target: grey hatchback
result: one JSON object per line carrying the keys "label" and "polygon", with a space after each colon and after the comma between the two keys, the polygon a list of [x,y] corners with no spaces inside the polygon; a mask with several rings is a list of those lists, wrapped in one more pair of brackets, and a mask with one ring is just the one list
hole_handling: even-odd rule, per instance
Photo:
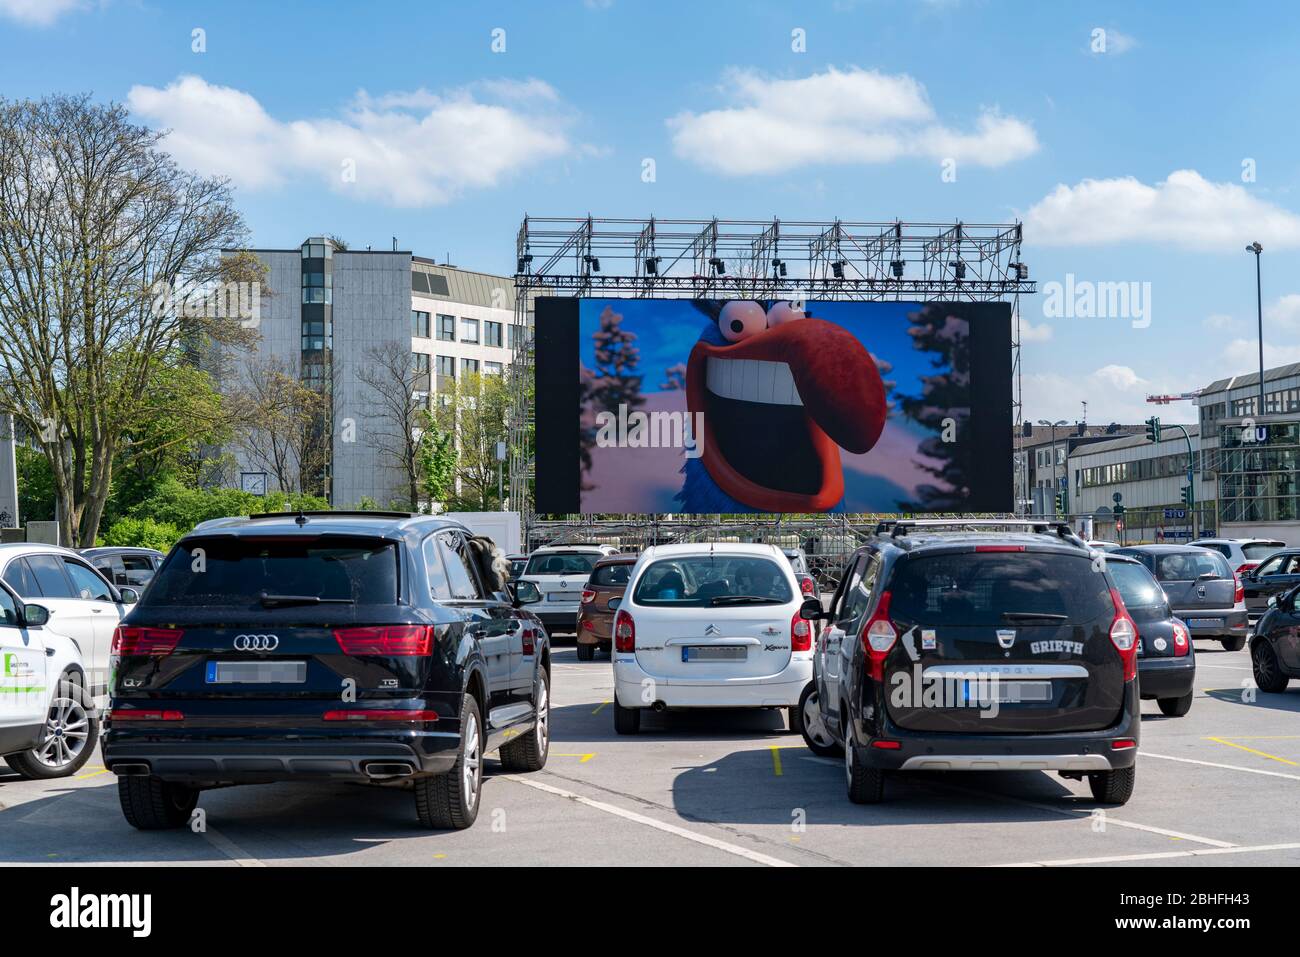
{"label": "grey hatchback", "polygon": [[1164,589],[1174,616],[1185,622],[1193,638],[1218,639],[1226,650],[1237,651],[1244,647],[1248,628],[1248,616],[1242,585],[1222,555],[1207,548],[1171,544],[1134,546],[1117,550],[1112,554],[1135,558],[1146,566]]}

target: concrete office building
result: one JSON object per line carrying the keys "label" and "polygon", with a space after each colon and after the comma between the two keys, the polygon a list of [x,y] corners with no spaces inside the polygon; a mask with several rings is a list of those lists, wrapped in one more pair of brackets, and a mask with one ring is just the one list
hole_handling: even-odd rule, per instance
{"label": "concrete office building", "polygon": [[[409,347],[416,372],[416,393],[430,401],[439,388],[446,389],[467,372],[502,373],[510,363],[515,342],[532,323],[515,326],[515,292],[513,279],[456,268],[402,251],[345,250],[326,237],[311,237],[296,249],[250,249],[267,267],[257,326],[261,339],[249,353],[226,352],[218,380],[223,393],[248,387],[249,378],[270,365],[291,371],[317,390],[333,385],[332,422],[321,424],[331,435],[320,485],[335,506],[350,506],[368,497],[382,505],[406,498],[406,482],[400,467],[376,446],[374,424],[380,413],[373,389],[358,376],[375,352],[399,343]],[[280,487],[265,454],[250,450],[246,441],[225,448],[237,462],[227,483],[259,493]],[[304,483],[288,482],[296,492]]]}
{"label": "concrete office building", "polygon": [[[1026,423],[1021,432],[1014,437],[1014,453],[1013,466],[1018,514],[1035,517],[1041,516],[1050,517],[1056,514],[1055,493],[1072,488],[1068,481],[1068,456],[1077,448],[1111,440],[1117,436],[1141,432],[1144,426],[1113,424],[1102,426],[1089,426],[1081,422],[1052,427]],[[1076,511],[1072,500],[1068,510]]]}

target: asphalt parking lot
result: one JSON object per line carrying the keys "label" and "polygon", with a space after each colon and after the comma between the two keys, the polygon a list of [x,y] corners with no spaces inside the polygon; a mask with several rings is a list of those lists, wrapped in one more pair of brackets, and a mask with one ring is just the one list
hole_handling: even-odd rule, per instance
{"label": "asphalt parking lot", "polygon": [[73,780],[29,782],[0,768],[0,863],[267,866],[284,864],[375,865],[591,864],[596,865],[1221,865],[1300,864],[1294,809],[1300,796],[1300,683],[1281,696],[1254,690],[1247,652],[1222,652],[1217,643],[1199,642],[1197,696],[1187,717],[1166,718],[1146,701],[1135,797],[1123,808],[1098,809],[1084,784],[1046,773],[914,773],[895,780],[883,805],[862,808],[847,801],[840,761],[812,756],[776,712],[684,713],[648,716],[638,737],[616,737],[609,706],[612,678],[608,657],[578,664],[571,640],[558,639],[554,657],[551,754],[544,772],[509,776],[490,758],[478,823],[466,832],[427,832],[417,826],[408,792],[353,785],[269,785],[213,790],[201,795],[204,829],[146,833],[129,828],[118,809],[115,780],[95,757]]}

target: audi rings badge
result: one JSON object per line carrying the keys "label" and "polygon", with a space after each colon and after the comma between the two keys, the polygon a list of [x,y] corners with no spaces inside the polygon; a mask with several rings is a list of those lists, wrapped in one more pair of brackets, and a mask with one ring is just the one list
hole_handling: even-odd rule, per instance
{"label": "audi rings badge", "polygon": [[235,637],[233,643],[235,649],[241,651],[273,651],[278,647],[279,641],[278,636],[271,634],[240,634]]}

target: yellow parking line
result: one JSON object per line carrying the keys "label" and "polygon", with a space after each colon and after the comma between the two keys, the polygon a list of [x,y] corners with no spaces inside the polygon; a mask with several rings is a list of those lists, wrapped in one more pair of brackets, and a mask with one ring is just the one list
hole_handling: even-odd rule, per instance
{"label": "yellow parking line", "polygon": [[773,745],[770,749],[772,757],[774,776],[783,776],[783,772],[781,759],[779,751],[779,747]]}
{"label": "yellow parking line", "polygon": [[586,763],[595,757],[597,753],[566,753],[554,752],[553,755],[559,757],[575,757],[580,758],[579,763]]}
{"label": "yellow parking line", "polygon": [[1208,740],[1241,750],[1291,766],[1300,766],[1300,762],[1290,760],[1239,744],[1233,742],[1219,737],[1209,737]]}
{"label": "yellow parking line", "polygon": [[611,703],[611,701],[607,700],[601,703],[596,709],[592,711],[593,715],[597,714],[607,705]]}
{"label": "yellow parking line", "polygon": [[102,769],[92,771],[89,773],[77,775],[75,779],[85,779],[90,778],[104,774],[111,773],[106,769]]}
{"label": "yellow parking line", "polygon": [[[1262,736],[1258,735],[1244,736],[1233,735],[1231,740],[1243,741],[1246,740],[1300,740],[1300,735],[1268,735]],[[1216,740],[1213,737],[1208,740]]]}

